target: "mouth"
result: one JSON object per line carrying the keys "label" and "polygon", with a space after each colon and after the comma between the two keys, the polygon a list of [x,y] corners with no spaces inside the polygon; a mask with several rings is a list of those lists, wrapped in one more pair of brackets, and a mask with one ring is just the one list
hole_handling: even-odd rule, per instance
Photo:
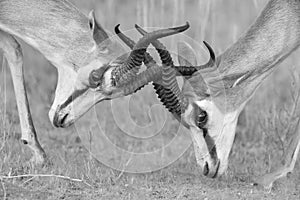
{"label": "mouth", "polygon": [[209,168],[208,162],[205,163],[203,170],[203,175],[208,177],[211,178],[216,178],[218,175],[218,173],[220,165],[220,161],[219,158],[215,166],[216,167],[214,167],[210,169]]}
{"label": "mouth", "polygon": [[56,112],[54,116],[53,123],[54,126],[58,128],[64,128],[72,124],[70,122],[66,123],[67,120],[66,120],[69,115],[68,113],[64,114],[63,116],[59,115],[60,114]]}

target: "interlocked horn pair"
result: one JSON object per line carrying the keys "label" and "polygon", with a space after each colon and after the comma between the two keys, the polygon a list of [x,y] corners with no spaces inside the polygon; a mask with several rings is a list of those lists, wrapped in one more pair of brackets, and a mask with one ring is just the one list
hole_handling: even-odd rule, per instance
{"label": "interlocked horn pair", "polygon": [[[135,27],[144,37],[136,43],[124,34],[119,30],[119,24],[115,28],[115,32],[119,37],[127,46],[133,50],[132,53],[139,50],[137,48],[141,46],[139,43],[147,38],[147,45],[151,44],[154,46],[158,53],[162,62],[161,73],[155,74],[152,81],[153,81],[154,88],[158,96],[161,101],[170,112],[180,121],[181,115],[186,109],[188,104],[187,100],[183,95],[179,88],[176,78],[176,75],[190,76],[197,71],[214,66],[215,62],[215,55],[213,50],[208,43],[204,42],[205,46],[207,47],[210,54],[210,59],[206,64],[199,66],[175,66],[172,58],[169,52],[166,48],[158,39],[159,37],[149,39],[153,34],[158,33],[162,33],[168,30],[167,32],[170,32],[170,30],[177,31],[177,33],[181,32],[189,28],[189,24],[187,22],[186,25],[174,28],[168,29],[164,29],[148,33],[138,25],[135,25]],[[149,73],[153,71],[158,71],[156,62],[150,54],[146,52],[145,46],[143,49],[139,51],[139,65],[143,62],[148,68],[145,72],[145,74]],[[156,70],[150,70],[155,68]]]}

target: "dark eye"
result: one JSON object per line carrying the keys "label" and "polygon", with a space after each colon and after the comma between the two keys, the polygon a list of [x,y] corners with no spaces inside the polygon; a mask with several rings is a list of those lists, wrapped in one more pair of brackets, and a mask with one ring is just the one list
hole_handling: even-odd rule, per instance
{"label": "dark eye", "polygon": [[93,88],[95,88],[99,86],[101,84],[102,74],[100,74],[98,70],[94,70],[90,73],[89,80],[90,86]]}
{"label": "dark eye", "polygon": [[200,107],[196,106],[194,107],[195,111],[195,122],[196,126],[200,128],[201,129],[203,129],[205,126],[208,120],[208,116],[206,111],[202,110]]}
{"label": "dark eye", "polygon": [[91,88],[96,88],[100,86],[103,80],[103,76],[106,71],[109,67],[110,66],[106,65],[98,69],[94,70],[92,70],[89,76],[89,83]]}

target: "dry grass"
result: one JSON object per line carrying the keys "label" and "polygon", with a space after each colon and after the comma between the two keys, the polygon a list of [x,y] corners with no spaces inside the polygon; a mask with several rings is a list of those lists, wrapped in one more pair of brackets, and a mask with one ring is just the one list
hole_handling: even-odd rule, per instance
{"label": "dry grass", "polygon": [[[299,199],[300,191],[300,182],[299,163],[290,178],[279,181],[271,193],[250,185],[252,177],[263,174],[282,164],[284,153],[287,147],[287,141],[296,130],[294,120],[298,117],[297,94],[299,94],[299,83],[297,79],[299,60],[295,54],[291,55],[264,83],[246,107],[239,124],[233,150],[230,157],[230,166],[227,175],[217,180],[204,178],[197,167],[192,148],[188,149],[178,160],[167,167],[156,172],[141,174],[132,174],[111,169],[93,159],[89,154],[90,134],[93,130],[91,118],[93,113],[89,113],[74,126],[67,129],[55,129],[50,125],[47,114],[52,101],[56,78],[56,70],[38,53],[23,43],[26,70],[25,75],[34,122],[41,142],[48,154],[52,164],[43,168],[35,168],[28,163],[30,152],[19,142],[20,132],[18,115],[8,68],[1,66],[0,131],[0,176],[17,177],[9,179],[0,178],[0,198],[5,195],[8,199],[206,199],[273,199],[278,198]],[[237,39],[240,34],[250,25],[264,5],[266,1],[212,0],[175,0],[121,0],[83,1],[75,0],[75,4],[86,13],[93,7],[100,22],[111,32],[116,24],[120,23],[123,30],[131,29],[135,23],[149,27],[179,25],[189,21],[191,25],[185,36],[177,36],[163,40],[168,47],[176,52],[175,42],[179,40],[196,41],[200,42],[205,39],[212,44],[218,54]],[[150,125],[151,128],[134,128],[129,120],[121,117],[116,124],[111,107],[111,102],[104,102],[96,106],[98,120],[105,131],[110,134],[106,136],[122,148],[129,149],[148,150],[156,147],[152,144],[162,144],[171,140],[176,132],[178,125],[160,105],[151,87],[149,87],[130,98],[130,115],[136,124],[140,126]],[[150,143],[138,142],[125,136],[120,127],[136,135],[146,136],[161,128],[160,121],[169,119],[157,138]],[[63,179],[59,177],[21,176],[23,174],[54,174],[81,180],[88,184]],[[198,63],[206,61],[206,53],[201,44],[193,44],[198,54]],[[126,99],[113,100],[116,110],[127,104]],[[93,144],[102,143],[101,138],[95,138]],[[130,36],[137,38],[138,34],[129,31]],[[182,143],[191,141],[187,135]],[[76,132],[82,136],[80,141]],[[149,117],[148,108],[152,109]],[[129,160],[123,159],[124,165]]]}

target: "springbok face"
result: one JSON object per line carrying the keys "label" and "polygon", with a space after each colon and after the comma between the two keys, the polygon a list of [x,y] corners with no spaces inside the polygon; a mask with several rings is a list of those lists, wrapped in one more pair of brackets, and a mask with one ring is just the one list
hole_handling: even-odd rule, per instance
{"label": "springbok face", "polygon": [[228,164],[228,159],[230,151],[232,147],[235,134],[235,131],[239,112],[235,111],[234,112],[224,113],[213,101],[208,99],[200,100],[194,100],[190,99],[190,103],[188,108],[184,114],[184,118],[183,118],[190,127],[196,158],[198,164],[202,169],[204,175],[213,178],[224,173],[226,171]]}
{"label": "springbok face", "polygon": [[91,51],[89,61],[83,66],[77,69],[63,68],[58,68],[58,83],[55,95],[55,100],[49,113],[49,117],[55,127],[66,127],[70,125],[74,122],[86,112],[94,105],[100,101],[119,97],[133,93],[139,88],[151,81],[158,73],[153,69],[138,75],[139,68],[144,60],[144,55],[148,46],[152,40],[171,35],[181,32],[189,28],[189,24],[179,27],[155,31],[140,39],[131,52],[127,54],[122,53],[122,47],[117,43],[112,41],[107,34],[95,20],[93,12],[90,13],[90,21],[91,34],[95,44]]}

